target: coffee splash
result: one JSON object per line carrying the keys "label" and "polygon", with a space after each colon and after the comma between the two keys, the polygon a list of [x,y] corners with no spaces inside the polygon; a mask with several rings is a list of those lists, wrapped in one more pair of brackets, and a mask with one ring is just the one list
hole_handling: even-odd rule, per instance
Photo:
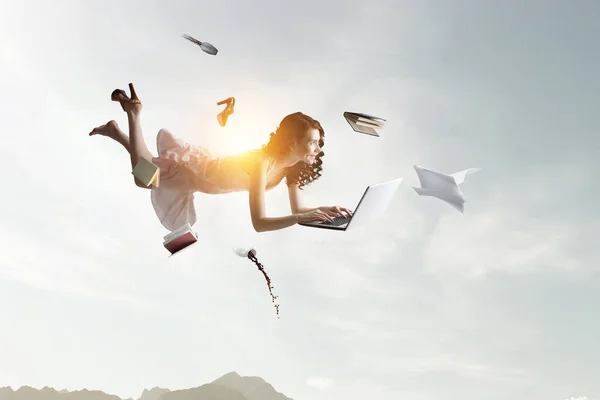
{"label": "coffee splash", "polygon": [[263,265],[259,262],[255,255],[254,251],[249,251],[247,257],[252,261],[253,261],[265,278],[272,301],[276,310],[277,317],[279,320],[279,305],[275,302],[278,297],[273,294],[273,288],[271,284],[271,280],[270,278],[264,269]]}

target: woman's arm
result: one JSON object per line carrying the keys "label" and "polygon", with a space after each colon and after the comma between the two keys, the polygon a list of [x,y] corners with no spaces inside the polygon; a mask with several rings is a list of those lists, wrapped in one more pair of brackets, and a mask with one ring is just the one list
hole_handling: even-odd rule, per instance
{"label": "woman's arm", "polygon": [[269,160],[265,158],[255,163],[250,174],[249,201],[252,224],[256,232],[263,232],[283,229],[294,225],[299,222],[299,215],[295,214],[283,217],[276,217],[270,218],[265,216],[265,190],[267,178],[267,169],[269,165]]}
{"label": "woman's arm", "polygon": [[288,186],[289,200],[292,213],[296,214],[300,214],[307,213],[317,210],[319,210],[325,213],[331,217],[343,216],[345,212],[348,216],[352,215],[352,211],[348,209],[343,207],[331,206],[308,208],[302,205],[300,189],[297,185]]}
{"label": "woman's arm", "polygon": [[301,192],[298,185],[292,185],[288,187],[289,199],[291,211],[295,214],[300,213],[304,213],[313,211],[319,208],[318,207],[312,208],[308,208],[303,206],[301,199]]}

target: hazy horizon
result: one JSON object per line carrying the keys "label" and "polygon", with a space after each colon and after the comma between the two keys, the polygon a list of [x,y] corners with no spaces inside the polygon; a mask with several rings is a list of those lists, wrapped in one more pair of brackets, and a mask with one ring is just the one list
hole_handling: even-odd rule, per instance
{"label": "hazy horizon", "polygon": [[[224,386],[225,388],[232,389],[244,395],[247,400],[258,398],[262,399],[275,397],[280,400],[282,393],[280,392],[268,382],[263,380],[262,384],[256,385],[256,377],[239,375],[236,371],[230,371],[209,382],[204,382],[189,388],[165,388],[157,386],[148,387],[141,389],[138,395],[127,397],[119,397],[123,400],[137,400],[141,399],[146,400],[155,400],[164,393],[193,390],[206,386]],[[8,386],[12,391],[17,392],[24,388],[36,390],[41,395],[48,394],[44,389],[53,389],[58,393],[67,392],[85,392],[81,394],[86,395],[85,391],[90,392],[100,391],[109,396],[115,396],[115,394],[109,392],[105,392],[94,388],[84,388],[71,390],[46,386],[37,388],[26,385],[15,388]],[[6,389],[6,386],[0,386],[0,389]],[[172,394],[180,396],[182,392]],[[0,398],[5,399],[1,396],[4,392],[0,392]]]}
{"label": "hazy horizon", "polygon": [[[208,382],[229,371],[260,377],[293,399],[530,400],[599,399],[600,324],[592,306],[600,301],[600,257],[596,247],[600,204],[597,115],[600,103],[598,2],[441,0],[346,2],[309,0],[291,4],[267,0],[246,4],[183,0],[170,6],[161,1],[61,1],[54,3],[5,1],[0,21],[0,130],[4,196],[0,242],[0,386],[20,386],[98,389],[127,399],[150,387],[187,388]],[[384,219],[369,227],[340,232],[299,227],[257,234],[250,223],[247,192],[218,196],[196,194],[199,241],[195,248],[170,259],[161,242],[166,232],[153,213],[149,192],[133,186],[128,155],[120,146],[104,137],[87,137],[92,128],[113,119],[127,129],[125,114],[109,97],[114,88],[125,88],[132,81],[144,105],[143,132],[151,151],[156,154],[156,134],[162,127],[219,155],[261,146],[284,116],[299,110],[319,120],[326,131],[322,178],[304,190],[306,206],[338,205],[353,208],[367,185],[399,177],[405,178]],[[464,215],[436,199],[417,196],[411,186],[419,186],[413,164],[449,173],[468,168],[482,168],[461,186],[467,199]],[[343,111],[367,112],[388,119],[380,138],[354,133],[342,116]],[[255,246],[279,296],[281,320],[277,320],[264,280],[252,263],[233,254],[233,247]],[[287,189],[282,184],[267,195],[268,216],[289,215]],[[235,112],[224,129],[217,124],[218,101],[235,96]],[[214,45],[220,52],[212,57],[181,37],[184,32]]]}

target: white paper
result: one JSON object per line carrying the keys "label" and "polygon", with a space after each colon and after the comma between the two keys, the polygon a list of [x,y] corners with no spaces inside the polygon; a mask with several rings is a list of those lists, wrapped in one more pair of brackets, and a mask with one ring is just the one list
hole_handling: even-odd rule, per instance
{"label": "white paper", "polygon": [[450,175],[455,179],[457,185],[463,184],[466,177],[466,176],[479,171],[482,170],[479,168],[472,168],[461,171]]}
{"label": "white paper", "polygon": [[482,170],[478,168],[471,168],[448,175],[443,173],[415,165],[414,168],[418,176],[421,183],[421,188],[413,187],[418,195],[435,197],[449,204],[462,213],[464,212],[464,205],[466,201],[462,192],[458,185],[463,183],[467,175]]}

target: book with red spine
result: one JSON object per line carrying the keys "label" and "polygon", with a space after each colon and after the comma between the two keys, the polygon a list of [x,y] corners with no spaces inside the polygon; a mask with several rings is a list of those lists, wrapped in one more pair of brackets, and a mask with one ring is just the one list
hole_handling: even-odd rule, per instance
{"label": "book with red spine", "polygon": [[165,236],[164,235],[164,239],[163,246],[173,255],[190,246],[198,241],[197,233],[193,232],[191,226],[188,222],[187,224]]}

